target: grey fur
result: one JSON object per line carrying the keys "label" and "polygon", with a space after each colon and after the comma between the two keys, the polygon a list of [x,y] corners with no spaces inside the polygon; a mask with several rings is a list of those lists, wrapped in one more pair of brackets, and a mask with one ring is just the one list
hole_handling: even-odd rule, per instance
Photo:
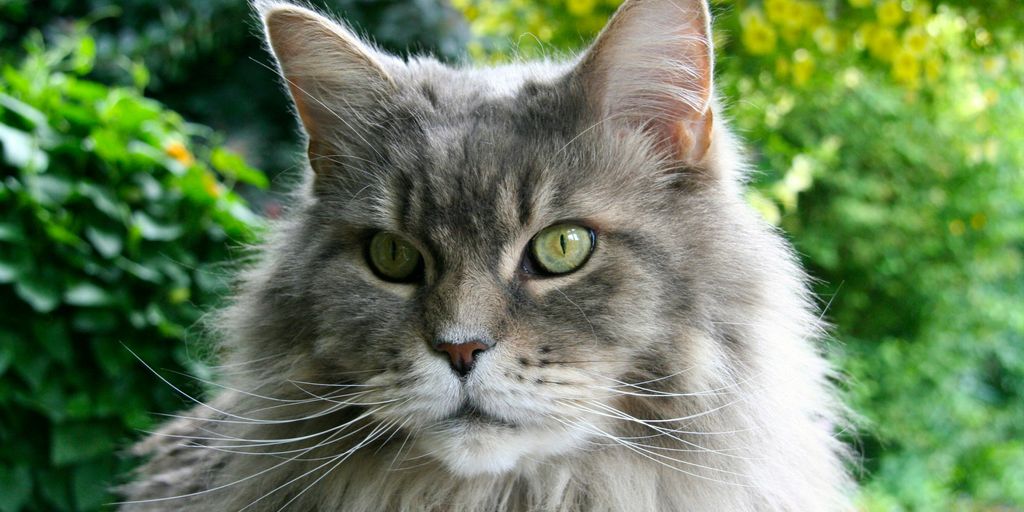
{"label": "grey fur", "polygon": [[[717,114],[709,149],[697,159],[666,153],[658,132],[636,118],[644,111],[633,104],[621,123],[595,95],[595,76],[585,70],[602,45],[577,62],[520,64],[488,69],[454,69],[425,57],[403,62],[351,41],[340,51],[306,62],[274,45],[308,130],[314,174],[287,220],[276,226],[258,264],[245,274],[233,305],[217,317],[226,366],[214,396],[135,447],[150,460],[125,489],[123,510],[568,511],[791,511],[848,510],[852,484],[843,466],[844,449],[833,435],[843,416],[828,381],[831,372],[815,346],[823,333],[801,270],[785,240],[744,204],[739,146]],[[524,274],[521,264],[526,244],[541,228],[565,220],[581,221],[597,231],[597,249],[583,269],[563,277],[545,278]],[[378,280],[365,262],[365,243],[378,229],[402,233],[425,257],[423,282],[399,285]],[[461,343],[484,335],[498,342],[462,382],[429,343],[438,337]],[[631,0],[617,19],[642,34],[629,12],[683,14],[681,22],[706,20],[706,5],[696,0]],[[700,119],[718,113],[708,97],[683,91],[679,111]],[[330,23],[299,7],[263,1],[262,16],[284,8],[321,30]],[[332,67],[373,85],[370,89],[331,79]],[[332,459],[366,439],[370,442],[345,459]],[[340,24],[327,29],[351,37]]]}

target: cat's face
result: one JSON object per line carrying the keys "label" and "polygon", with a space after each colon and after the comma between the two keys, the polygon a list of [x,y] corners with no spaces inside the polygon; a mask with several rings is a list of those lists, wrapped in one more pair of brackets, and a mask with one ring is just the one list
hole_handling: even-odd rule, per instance
{"label": "cat's face", "polygon": [[406,431],[422,451],[461,474],[505,471],[524,459],[577,450],[617,421],[629,398],[622,385],[679,375],[697,360],[705,315],[701,287],[714,286],[714,278],[699,269],[711,268],[715,210],[714,197],[722,194],[710,164],[710,68],[706,7],[700,2],[650,0],[632,3],[576,66],[512,67],[488,71],[453,70],[428,60],[404,63],[372,51],[335,26],[303,9],[281,6],[267,10],[268,31],[310,138],[310,155],[316,177],[283,271],[307,314],[293,328],[310,354],[301,379],[356,384],[358,400],[373,418]]}

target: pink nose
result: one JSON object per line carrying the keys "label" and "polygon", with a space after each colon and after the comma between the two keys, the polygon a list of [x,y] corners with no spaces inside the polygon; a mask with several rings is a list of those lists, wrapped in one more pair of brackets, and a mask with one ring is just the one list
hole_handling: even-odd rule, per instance
{"label": "pink nose", "polygon": [[477,341],[472,341],[463,343],[439,343],[433,346],[437,351],[447,353],[452,369],[461,377],[465,377],[474,367],[476,358],[479,354],[489,349],[490,345]]}

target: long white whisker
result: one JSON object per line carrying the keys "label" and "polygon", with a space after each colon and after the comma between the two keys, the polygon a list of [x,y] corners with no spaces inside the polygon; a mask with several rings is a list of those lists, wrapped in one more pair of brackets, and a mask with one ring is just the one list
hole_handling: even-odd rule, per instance
{"label": "long white whisker", "polygon": [[[258,472],[226,484],[203,490],[175,496],[132,501],[115,502],[116,505],[150,503],[168,501],[178,499],[182,499],[207,494],[221,490],[241,483],[252,479],[272,471],[289,463],[302,455],[300,454],[292,458],[287,459],[279,463],[264,469]],[[322,442],[307,449],[305,453],[319,447],[325,442],[331,439],[337,432],[336,432]]]}
{"label": "long white whisker", "polygon": [[[245,506],[238,511],[241,512],[249,508],[283,488],[334,462],[338,459],[354,452],[360,448],[373,436],[383,428],[383,425],[378,425],[362,442],[339,455],[332,458],[326,462],[276,487]],[[298,495],[287,502],[285,506],[291,503]]]}
{"label": "long white whisker", "polygon": [[[754,487],[737,482],[730,482],[713,478],[695,473],[672,465],[649,454],[627,442],[622,441],[610,434],[596,427],[589,423],[583,425],[567,422],[556,417],[553,418],[571,428],[575,428],[610,439],[620,445],[654,462],[671,469],[694,477],[723,484],[744,487]],[[746,477],[743,475],[716,468],[711,468],[698,464],[669,458],[673,461],[689,465],[697,466],[703,469],[722,472],[741,477]]]}

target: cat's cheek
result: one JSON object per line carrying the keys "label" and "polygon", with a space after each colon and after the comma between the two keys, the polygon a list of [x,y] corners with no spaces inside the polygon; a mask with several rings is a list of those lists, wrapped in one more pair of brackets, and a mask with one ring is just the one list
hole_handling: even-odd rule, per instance
{"label": "cat's cheek", "polygon": [[466,425],[458,429],[447,430],[443,433],[430,433],[420,439],[423,448],[434,452],[433,457],[440,461],[450,472],[458,476],[469,477],[488,474],[503,474],[520,468],[523,464],[541,461],[547,457],[565,454],[579,449],[585,442],[585,434],[573,429],[551,428],[522,428],[515,431],[488,426]]}

